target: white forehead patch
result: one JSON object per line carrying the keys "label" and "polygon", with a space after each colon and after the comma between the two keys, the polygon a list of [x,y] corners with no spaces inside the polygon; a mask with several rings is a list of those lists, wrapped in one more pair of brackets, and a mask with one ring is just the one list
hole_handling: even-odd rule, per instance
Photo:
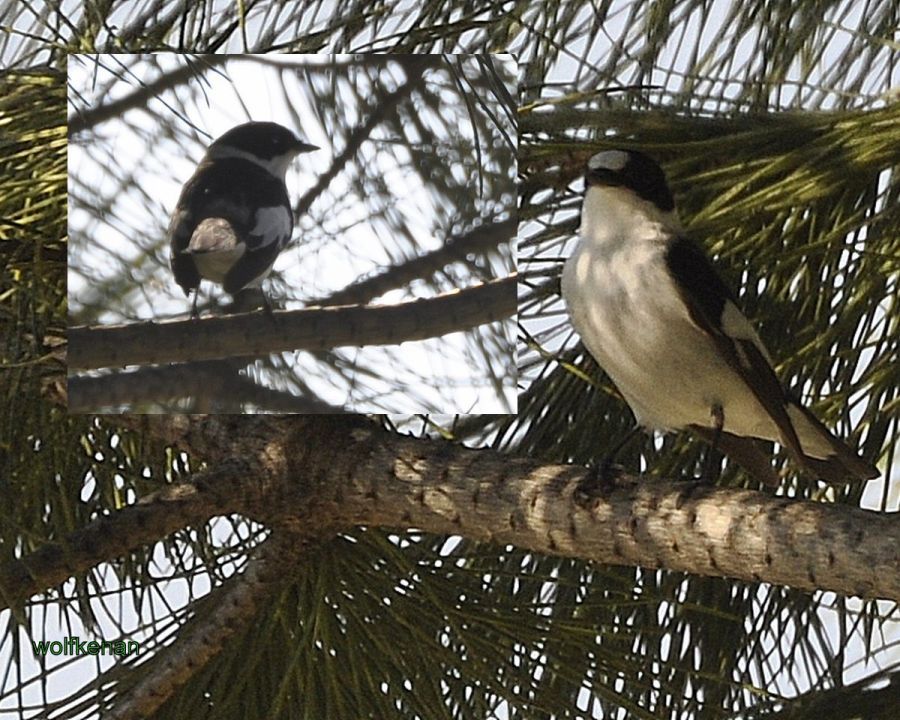
{"label": "white forehead patch", "polygon": [[605,169],[617,172],[623,170],[629,160],[629,153],[619,150],[611,150],[598,153],[591,157],[588,163],[588,168],[591,170]]}

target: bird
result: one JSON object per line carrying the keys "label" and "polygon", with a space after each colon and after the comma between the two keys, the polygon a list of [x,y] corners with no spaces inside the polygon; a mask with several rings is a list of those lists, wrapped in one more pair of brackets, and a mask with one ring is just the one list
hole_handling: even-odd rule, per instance
{"label": "bird", "polygon": [[586,348],[611,379],[630,408],[639,426],[651,431],[690,431],[715,444],[723,439],[722,450],[748,437],[776,442],[787,448],[801,469],[833,484],[876,478],[880,472],[827,429],[798,399],[786,391],[777,377],[768,351],[707,255],[682,229],[664,171],[654,159],[637,149],[611,149],[594,154],[587,163],[578,243],[563,267],[560,289],[572,324]]}
{"label": "bird", "polygon": [[233,127],[210,144],[191,178],[184,184],[169,224],[170,264],[175,281],[187,295],[195,291],[191,317],[197,317],[197,298],[202,278],[220,285],[225,291],[235,297],[243,288],[259,286],[290,239],[293,227],[293,215],[285,181],[286,170],[297,155],[318,150],[317,146],[304,141],[287,128],[275,122],[252,121]]}

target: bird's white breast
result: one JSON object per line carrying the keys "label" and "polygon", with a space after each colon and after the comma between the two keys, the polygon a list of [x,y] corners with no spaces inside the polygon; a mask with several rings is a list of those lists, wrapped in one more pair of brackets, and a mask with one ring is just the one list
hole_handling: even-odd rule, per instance
{"label": "bird's white breast", "polygon": [[[711,407],[717,403],[725,409],[726,430],[775,430],[745,384],[720,356],[711,338],[694,324],[666,267],[665,256],[669,231],[664,225],[616,202],[609,203],[609,188],[598,192],[588,192],[583,210],[581,240],[562,270],[562,291],[573,325],[590,353],[606,371],[628,403],[640,424],[655,429],[679,429],[691,424],[711,426]],[[760,432],[739,433],[760,436]],[[592,206],[592,195],[599,206]]]}

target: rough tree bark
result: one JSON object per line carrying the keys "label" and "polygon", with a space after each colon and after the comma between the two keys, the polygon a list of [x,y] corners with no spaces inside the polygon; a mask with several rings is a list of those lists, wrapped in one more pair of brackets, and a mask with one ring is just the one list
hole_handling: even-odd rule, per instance
{"label": "rough tree bark", "polygon": [[72,575],[185,527],[227,513],[243,513],[272,529],[258,560],[251,562],[246,588],[235,582],[216,590],[231,609],[227,616],[209,612],[179,638],[173,661],[160,665],[116,710],[116,718],[140,717],[161,704],[212,655],[191,649],[204,638],[226,636],[252,619],[257,597],[302,562],[307,548],[359,525],[450,534],[609,564],[636,565],[791,586],[806,590],[831,590],[843,595],[900,600],[900,524],[897,517],[853,508],[775,497],[763,493],[657,480],[625,483],[586,506],[576,501],[576,489],[588,471],[582,467],[544,463],[484,449],[474,450],[442,440],[415,438],[389,432],[362,416],[215,416],[130,416],[115,419],[118,425],[140,433],[144,439],[176,446],[206,464],[189,482],[173,486],[28,557],[0,568],[1,605],[16,604]]}

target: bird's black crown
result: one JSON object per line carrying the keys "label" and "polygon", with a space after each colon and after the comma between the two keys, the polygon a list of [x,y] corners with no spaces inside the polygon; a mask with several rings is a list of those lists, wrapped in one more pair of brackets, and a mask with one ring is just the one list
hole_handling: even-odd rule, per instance
{"label": "bird's black crown", "polygon": [[317,147],[301,141],[292,131],[277,123],[264,121],[255,121],[239,125],[231,129],[215,140],[210,149],[226,147],[234,148],[251,154],[266,160],[292,152],[298,153],[318,149]]}
{"label": "bird's black crown", "polygon": [[595,154],[588,162],[585,179],[586,186],[604,186],[623,187],[631,190],[641,198],[654,204],[662,211],[668,212],[675,208],[674,200],[661,167],[650,156],[635,150],[609,150]]}

